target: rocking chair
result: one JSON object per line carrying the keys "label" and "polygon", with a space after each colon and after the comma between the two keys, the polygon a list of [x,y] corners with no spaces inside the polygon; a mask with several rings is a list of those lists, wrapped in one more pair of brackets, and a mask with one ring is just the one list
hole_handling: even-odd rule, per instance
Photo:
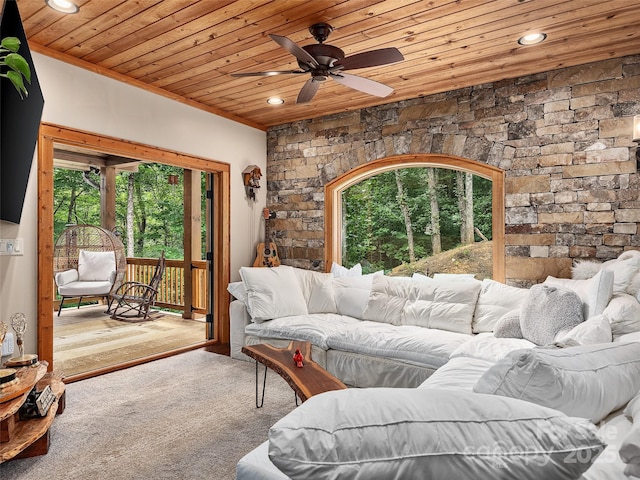
{"label": "rocking chair", "polygon": [[149,319],[149,310],[155,303],[159,285],[163,275],[166,261],[163,251],[157,263],[154,274],[149,284],[132,281],[123,283],[112,296],[113,301],[111,318],[120,320],[131,321],[144,321]]}

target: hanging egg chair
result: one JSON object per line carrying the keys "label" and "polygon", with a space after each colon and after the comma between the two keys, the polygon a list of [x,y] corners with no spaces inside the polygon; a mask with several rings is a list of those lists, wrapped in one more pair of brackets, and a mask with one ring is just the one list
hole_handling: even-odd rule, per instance
{"label": "hanging egg chair", "polygon": [[93,225],[73,225],[67,227],[56,240],[54,250],[54,276],[59,294],[62,298],[58,312],[59,317],[64,301],[68,298],[79,298],[78,308],[83,297],[94,296],[104,297],[108,304],[107,313],[110,309],[112,300],[111,294],[117,290],[124,281],[126,273],[126,259],[124,247],[119,237],[109,230]]}

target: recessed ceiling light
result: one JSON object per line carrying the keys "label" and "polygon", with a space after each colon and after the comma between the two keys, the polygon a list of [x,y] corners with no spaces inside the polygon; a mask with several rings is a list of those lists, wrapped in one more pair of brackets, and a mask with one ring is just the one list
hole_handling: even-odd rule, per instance
{"label": "recessed ceiling light", "polygon": [[75,4],[67,0],[45,0],[45,3],[51,8],[57,11],[62,13],[73,14],[77,13],[79,11],[79,7]]}
{"label": "recessed ceiling light", "polygon": [[278,97],[271,97],[267,99],[267,103],[271,105],[281,105],[285,103],[283,98]]}
{"label": "recessed ceiling light", "polygon": [[538,32],[540,33],[534,33],[528,34],[518,39],[518,43],[522,45],[533,45],[538,44],[542,42],[546,39],[547,35],[544,33]]}

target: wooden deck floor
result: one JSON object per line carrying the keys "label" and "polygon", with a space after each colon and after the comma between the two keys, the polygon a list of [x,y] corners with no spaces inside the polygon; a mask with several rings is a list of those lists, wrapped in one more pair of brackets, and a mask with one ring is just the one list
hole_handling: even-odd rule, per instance
{"label": "wooden deck floor", "polygon": [[79,309],[73,308],[63,309],[60,318],[54,313],[54,368],[67,377],[100,369],[180,348],[204,342],[206,337],[206,325],[204,320],[186,320],[175,314],[155,312],[150,316],[153,320],[133,323],[111,319],[104,311],[105,305],[90,305]]}

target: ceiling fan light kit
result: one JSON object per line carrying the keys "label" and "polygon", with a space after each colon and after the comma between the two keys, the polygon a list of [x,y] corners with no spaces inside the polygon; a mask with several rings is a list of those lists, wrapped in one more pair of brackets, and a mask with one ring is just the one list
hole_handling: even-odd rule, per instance
{"label": "ceiling fan light kit", "polygon": [[327,23],[318,23],[310,26],[309,31],[318,43],[301,47],[286,37],[270,33],[269,37],[297,59],[299,70],[291,70],[258,72],[236,73],[231,75],[235,77],[268,76],[284,74],[310,74],[311,76],[303,86],[297,98],[296,103],[307,103],[311,101],[317,92],[321,84],[331,78],[341,84],[362,92],[379,97],[385,97],[393,92],[393,88],[383,84],[360,76],[344,73],[345,70],[349,70],[386,65],[404,60],[398,49],[392,47],[368,51],[346,57],[344,53],[340,48],[324,43],[334,28]]}

